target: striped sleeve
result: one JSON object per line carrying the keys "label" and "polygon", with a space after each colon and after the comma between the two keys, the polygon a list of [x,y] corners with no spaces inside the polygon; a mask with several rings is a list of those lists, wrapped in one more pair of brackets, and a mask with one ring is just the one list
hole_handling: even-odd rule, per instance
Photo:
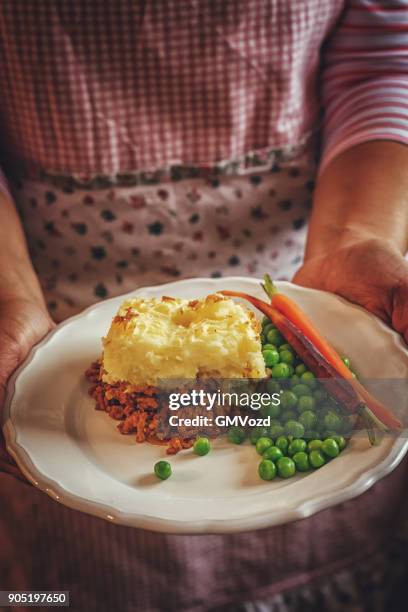
{"label": "striped sleeve", "polygon": [[320,171],[336,156],[352,146],[375,139],[386,139],[408,144],[408,0],[348,0],[338,25],[323,51],[322,91],[324,108],[323,143]]}

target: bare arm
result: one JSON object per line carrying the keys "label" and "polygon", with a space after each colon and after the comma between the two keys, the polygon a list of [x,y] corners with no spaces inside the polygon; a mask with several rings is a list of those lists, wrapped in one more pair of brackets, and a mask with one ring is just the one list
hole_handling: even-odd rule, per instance
{"label": "bare arm", "polygon": [[[0,410],[3,401],[6,384],[9,376],[25,357],[32,346],[37,342],[51,329],[54,324],[47,311],[42,292],[37,278],[30,260],[22,227],[14,205],[10,199],[1,194],[0,199],[0,352]],[[4,443],[0,433],[0,469],[21,478],[21,475],[4,449]]]}
{"label": "bare arm", "polygon": [[378,238],[390,242],[404,255],[408,248],[408,147],[392,141],[372,141],[349,149],[333,160],[323,172],[317,183],[306,251],[307,259],[329,251],[336,245],[343,246],[361,239]]}
{"label": "bare arm", "polygon": [[408,147],[392,141],[371,141],[349,149],[332,160],[322,173],[317,183],[304,264],[294,278],[298,283],[334,292],[370,310],[408,338],[408,263],[404,258],[408,245]]}
{"label": "bare arm", "polygon": [[2,194],[0,200],[0,300],[20,298],[36,303],[45,309],[45,304],[38,280],[34,271],[29,255],[23,230],[19,217],[13,202],[9,198]]}

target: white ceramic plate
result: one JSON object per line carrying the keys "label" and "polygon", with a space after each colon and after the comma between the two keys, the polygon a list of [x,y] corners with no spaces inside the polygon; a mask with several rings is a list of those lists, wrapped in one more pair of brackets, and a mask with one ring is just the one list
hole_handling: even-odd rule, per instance
{"label": "white ceramic plate", "polygon": [[[172,458],[173,476],[165,482],[158,481],[152,473],[154,462],[166,456],[163,447],[136,443],[133,436],[121,436],[116,429],[116,422],[105,413],[94,410],[94,403],[88,395],[84,371],[101,352],[101,338],[107,331],[113,316],[124,296],[99,303],[61,324],[36,347],[9,382],[4,414],[4,431],[8,449],[30,481],[57,501],[78,510],[90,513],[119,524],[172,533],[222,533],[256,529],[296,520],[360,494],[393,469],[401,460],[407,448],[406,437],[385,438],[379,447],[372,447],[361,437],[354,439],[339,458],[319,470],[284,481],[262,482],[257,475],[258,458],[251,445],[235,446],[219,440],[210,455],[197,458],[190,449]],[[298,302],[341,353],[347,353],[363,377],[408,378],[408,352],[398,336],[365,311],[330,294],[309,290],[287,283],[279,283],[279,287]],[[131,294],[156,297],[164,295],[192,298],[203,296],[223,288],[250,292],[262,296],[258,281],[250,278],[192,279],[159,286],[139,289]],[[377,358],[387,354],[386,362]]]}

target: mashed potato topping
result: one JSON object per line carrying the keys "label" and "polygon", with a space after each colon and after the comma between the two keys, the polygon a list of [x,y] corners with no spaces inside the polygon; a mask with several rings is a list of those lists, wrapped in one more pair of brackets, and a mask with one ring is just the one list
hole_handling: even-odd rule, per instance
{"label": "mashed potato topping", "polygon": [[121,305],[103,342],[103,381],[110,384],[124,380],[132,385],[155,385],[159,379],[184,378],[194,378],[198,376],[212,376],[222,378],[261,378],[266,375],[260,340],[260,324],[253,313],[243,306],[219,294],[212,294],[203,299],[189,300],[169,297],[155,298],[136,298],[125,300]]}

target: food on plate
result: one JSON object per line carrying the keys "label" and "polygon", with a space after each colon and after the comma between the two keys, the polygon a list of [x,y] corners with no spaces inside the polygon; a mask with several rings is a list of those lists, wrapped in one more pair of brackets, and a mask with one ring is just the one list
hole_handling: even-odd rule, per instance
{"label": "food on plate", "polygon": [[310,467],[310,463],[308,454],[304,451],[299,451],[292,456],[292,458],[295,464],[296,470],[300,472],[304,472],[309,471]]}
{"label": "food on plate", "polygon": [[[208,433],[183,436],[158,432],[158,414],[160,409],[170,410],[159,393],[160,380],[254,379],[270,394],[276,394],[281,401],[264,404],[258,412],[269,419],[270,426],[231,426],[227,433],[227,441],[238,446],[249,440],[262,460],[257,467],[261,480],[269,481],[278,476],[287,480],[296,474],[318,469],[336,458],[347,447],[347,440],[357,420],[362,419],[372,443],[376,441],[376,429],[399,431],[401,422],[365,389],[352,370],[349,359],[339,355],[314,326],[297,304],[277,291],[267,275],[263,286],[270,299],[270,303],[244,293],[225,291],[201,299],[187,300],[169,297],[128,299],[122,303],[103,342],[103,357],[86,372],[92,384],[90,394],[96,401],[96,407],[119,421],[118,429],[123,434],[135,433],[137,442],[166,443],[168,455],[190,447],[197,456],[204,456],[212,449]],[[171,465],[162,460],[154,466],[155,475],[164,480],[171,475]],[[231,298],[243,298],[265,315],[260,323],[253,312]]]}
{"label": "food on plate", "polygon": [[351,412],[360,412],[367,421],[384,430],[398,431],[402,428],[402,424],[392,413],[367,391],[357,379],[334,349],[320,333],[299,306],[288,297],[278,292],[269,276],[265,275],[263,287],[270,300],[270,304],[243,292],[222,291],[222,295],[239,297],[248,301],[264,314],[293,348],[306,365],[323,383],[333,396],[337,399]]}
{"label": "food on plate", "polygon": [[167,438],[158,434],[158,412],[162,407],[157,386],[162,380],[203,378],[232,379],[248,378],[261,379],[267,375],[260,341],[261,324],[253,312],[229,298],[218,294],[213,294],[201,299],[188,300],[164,296],[160,299],[150,298],[135,298],[125,300],[120,307],[103,342],[103,352],[101,360],[92,364],[86,374],[92,385],[90,393],[97,403],[97,409],[104,410],[112,417],[120,421],[118,428],[122,434],[135,433],[137,442],[145,441],[167,443],[169,455],[194,445],[194,438],[182,437]]}
{"label": "food on plate", "polygon": [[172,473],[172,469],[170,463],[164,460],[159,460],[154,466],[154,472],[157,477],[162,480],[166,480],[170,477]]}
{"label": "food on plate", "polygon": [[233,300],[214,293],[203,299],[188,300],[170,297],[154,298],[136,298],[125,300],[120,307],[103,342],[103,381],[112,384],[125,381],[130,385],[143,386],[157,384],[158,380],[183,378],[192,380],[198,376],[213,376],[219,378],[261,378],[265,376],[265,367],[260,344],[260,325],[253,312]]}
{"label": "food on plate", "polygon": [[203,456],[209,453],[211,449],[211,443],[209,439],[205,437],[198,437],[195,441],[193,446],[193,450],[196,455]]}
{"label": "food on plate", "polygon": [[239,445],[243,443],[245,439],[246,435],[244,428],[240,426],[233,426],[229,428],[227,436],[230,443]]}
{"label": "food on plate", "polygon": [[271,460],[265,459],[260,462],[258,469],[258,473],[261,479],[268,481],[274,479],[276,475],[277,471],[275,464]]}

